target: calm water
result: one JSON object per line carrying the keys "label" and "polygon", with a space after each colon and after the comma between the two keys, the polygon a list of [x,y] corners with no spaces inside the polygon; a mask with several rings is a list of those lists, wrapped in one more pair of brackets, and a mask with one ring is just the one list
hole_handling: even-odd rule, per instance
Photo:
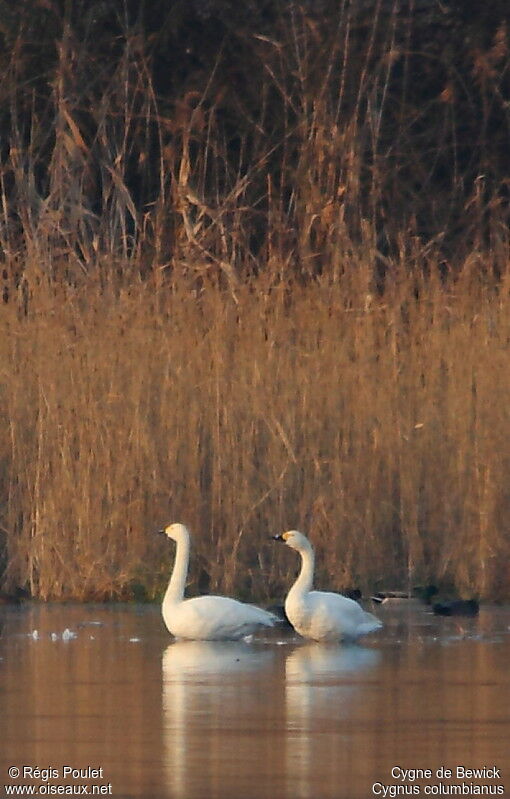
{"label": "calm water", "polygon": [[[432,617],[423,608],[380,609],[386,627],[357,646],[336,647],[300,642],[288,633],[271,635],[250,643],[170,642],[156,607],[87,605],[0,607],[0,799],[7,795],[5,786],[36,785],[40,795],[56,795],[57,785],[76,791],[95,785],[96,795],[171,799],[316,799],[406,795],[447,796],[450,784],[472,786],[463,795],[475,795],[473,785],[487,785],[495,795],[510,796],[510,609],[483,609],[478,619],[464,621],[462,630],[451,620]],[[495,767],[500,770],[481,779],[455,772],[455,768]],[[393,769],[430,769],[433,775],[417,781]],[[23,776],[23,768],[55,769],[46,773]],[[441,766],[453,769],[452,780],[436,773]],[[63,768],[94,770],[63,776]],[[7,775],[12,766],[21,770],[20,778]]]}

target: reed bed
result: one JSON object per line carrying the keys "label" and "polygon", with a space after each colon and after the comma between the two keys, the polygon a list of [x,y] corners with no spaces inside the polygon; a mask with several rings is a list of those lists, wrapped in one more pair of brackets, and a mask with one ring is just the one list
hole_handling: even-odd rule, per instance
{"label": "reed bed", "polygon": [[6,305],[1,316],[2,410],[2,523],[6,545],[6,584],[27,584],[39,598],[126,596],[135,582],[144,585],[149,595],[159,591],[171,555],[150,532],[170,520],[184,520],[194,532],[195,552],[191,586],[263,599],[282,594],[297,564],[272,548],[267,536],[292,526],[309,532],[319,552],[318,579],[322,586],[375,588],[434,580],[480,596],[504,596],[508,584],[509,468],[507,445],[510,436],[508,346],[510,338],[509,276],[496,292],[472,288],[477,279],[463,274],[449,292],[437,279],[411,280],[405,273],[383,297],[352,296],[347,304],[344,286],[318,280],[313,286],[268,292],[256,284],[238,287],[236,297],[211,284],[199,295],[182,280],[161,288],[148,283],[117,293],[89,287],[85,297],[40,286],[27,316]]}
{"label": "reed bed", "polygon": [[[400,588],[431,581],[466,595],[509,599],[510,367],[508,152],[510,49],[504,3],[478,27],[458,9],[411,2],[337,3],[275,3],[271,13],[241,6],[233,23],[231,3],[158,4],[162,17],[123,3],[39,3],[26,0],[5,19],[1,57],[0,258],[3,279],[0,330],[0,588],[26,586],[34,597],[80,599],[158,595],[170,567],[171,553],[150,531],[173,519],[187,523],[195,535],[190,591],[210,590],[263,600],[283,595],[296,569],[295,558],[270,546],[268,535],[294,526],[310,534],[319,552],[317,581],[323,587]],[[443,52],[443,38],[456,46]]]}

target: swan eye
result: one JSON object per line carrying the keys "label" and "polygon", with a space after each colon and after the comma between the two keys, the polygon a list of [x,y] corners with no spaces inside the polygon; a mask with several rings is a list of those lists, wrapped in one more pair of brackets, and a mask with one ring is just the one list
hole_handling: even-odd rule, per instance
{"label": "swan eye", "polygon": [[288,532],[284,532],[281,537],[284,541],[288,541],[291,537],[292,539],[292,533]]}

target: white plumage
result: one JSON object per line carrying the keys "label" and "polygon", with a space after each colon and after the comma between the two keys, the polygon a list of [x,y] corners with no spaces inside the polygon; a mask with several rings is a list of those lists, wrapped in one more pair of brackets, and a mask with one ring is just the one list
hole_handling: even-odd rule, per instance
{"label": "white plumage", "polygon": [[307,537],[294,529],[274,538],[299,552],[301,556],[301,569],[298,577],[288,593],[285,603],[286,615],[296,631],[304,637],[319,641],[355,640],[361,636],[382,628],[382,622],[373,615],[363,610],[356,601],[336,593],[312,590],[314,567],[314,551]]}
{"label": "white plumage", "polygon": [[183,524],[173,523],[160,532],[176,542],[177,547],[173,571],[162,604],[162,613],[165,624],[170,633],[178,638],[200,640],[238,640],[253,633],[261,627],[272,627],[278,620],[276,616],[258,607],[225,597],[213,595],[184,599],[184,592],[189,563],[190,543],[189,531]]}

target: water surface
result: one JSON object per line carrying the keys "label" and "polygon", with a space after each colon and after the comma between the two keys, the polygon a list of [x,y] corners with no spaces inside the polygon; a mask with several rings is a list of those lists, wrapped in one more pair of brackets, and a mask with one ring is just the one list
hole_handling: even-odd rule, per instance
{"label": "water surface", "polygon": [[[174,642],[165,631],[157,607],[116,605],[28,605],[0,609],[0,799],[7,795],[5,786],[35,785],[42,795],[52,795],[58,786],[83,786],[109,796],[151,799],[295,799],[356,799],[396,795],[446,796],[451,785],[471,785],[468,795],[478,795],[473,786],[486,785],[493,795],[510,796],[510,609],[482,609],[479,618],[462,621],[432,617],[421,605],[379,609],[386,627],[355,646],[325,646],[304,642],[285,630],[264,635],[248,643]],[[433,775],[417,781],[403,769],[430,769]],[[455,769],[495,768],[480,779]],[[63,767],[90,771],[63,777]],[[452,779],[443,778],[439,768],[452,768]],[[20,777],[9,777],[8,768],[20,768]],[[34,768],[47,769],[42,777]]]}

